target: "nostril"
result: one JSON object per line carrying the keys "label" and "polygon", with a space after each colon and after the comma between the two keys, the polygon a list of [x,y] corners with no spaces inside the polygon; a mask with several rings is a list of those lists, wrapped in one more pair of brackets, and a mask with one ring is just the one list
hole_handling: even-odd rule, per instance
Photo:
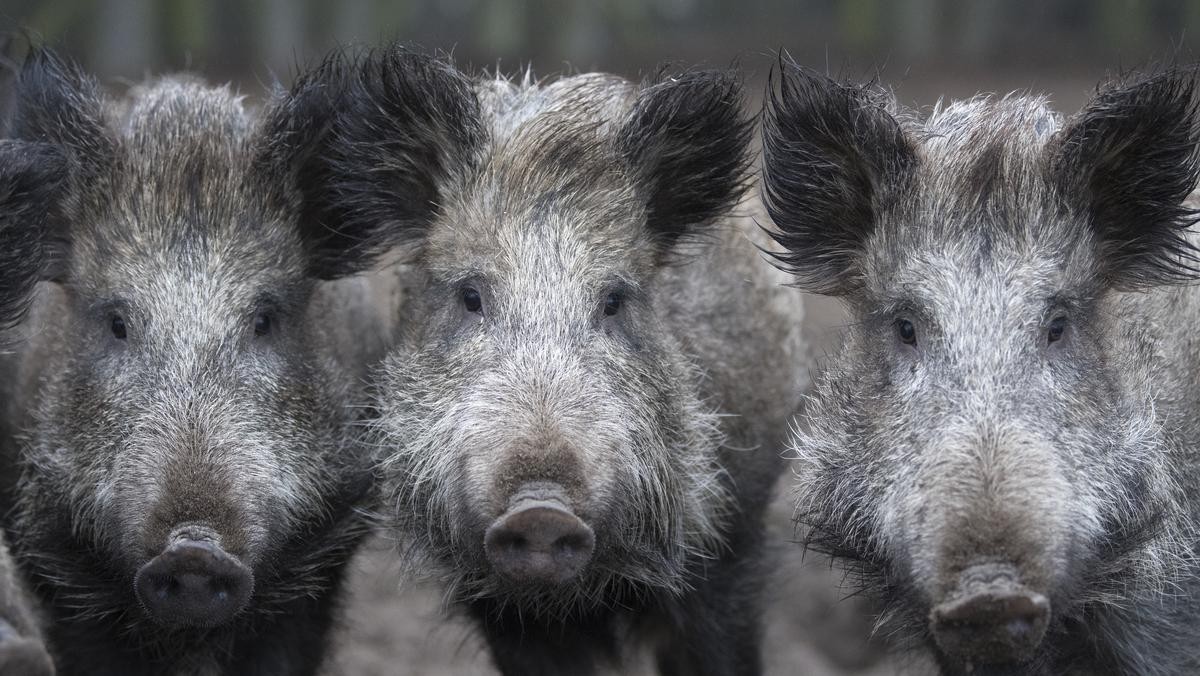
{"label": "nostril", "polygon": [[494,569],[502,575],[516,581],[528,583],[562,583],[576,577],[591,559],[594,547],[594,536],[590,527],[572,512],[557,501],[527,500],[521,502],[497,519],[485,534],[484,543],[485,552]]}
{"label": "nostril", "polygon": [[1050,603],[1046,597],[1023,586],[1015,576],[999,576],[980,581],[964,574],[961,578],[964,582],[948,600],[935,606],[930,615],[930,626],[936,643],[946,653],[964,661],[979,663],[1019,662],[1030,658],[1041,643],[1046,632],[1050,616]]}
{"label": "nostril", "polygon": [[1026,618],[1022,619],[1014,619],[1005,624],[1004,628],[1008,633],[1012,640],[1016,642],[1021,642],[1030,640],[1036,629],[1036,621],[1032,618]]}
{"label": "nostril", "polygon": [[216,626],[229,620],[247,605],[253,589],[253,576],[250,570],[234,556],[224,551],[214,542],[183,539],[176,541],[138,570],[134,581],[135,591],[147,612],[156,620],[166,625],[201,626]]}
{"label": "nostril", "polygon": [[520,550],[528,547],[528,541],[519,534],[508,531],[503,531],[496,536],[495,541],[496,546],[511,550]]}
{"label": "nostril", "polygon": [[158,578],[157,583],[152,579],[152,583],[155,594],[159,599],[164,600],[175,594],[177,594],[181,586],[179,582],[175,577],[169,577]]}
{"label": "nostril", "polygon": [[553,547],[560,552],[567,553],[572,553],[590,548],[586,536],[582,533],[574,533],[561,537],[554,542]]}

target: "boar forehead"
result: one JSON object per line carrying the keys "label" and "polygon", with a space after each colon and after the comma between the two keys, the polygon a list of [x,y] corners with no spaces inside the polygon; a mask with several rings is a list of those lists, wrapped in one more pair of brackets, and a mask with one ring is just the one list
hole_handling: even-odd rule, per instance
{"label": "boar forehead", "polygon": [[600,73],[592,73],[562,78],[543,86],[527,77],[519,83],[501,78],[479,82],[477,89],[486,126],[490,130],[491,142],[497,146],[508,145],[528,151],[538,146],[523,144],[558,135],[559,129],[577,131],[600,124],[604,133],[614,133],[635,100],[637,91],[632,83],[617,76]]}
{"label": "boar forehead", "polygon": [[566,279],[604,281],[605,277],[633,270],[649,253],[649,240],[642,231],[643,208],[637,200],[630,169],[616,151],[615,140],[636,94],[633,84],[616,77],[592,74],[572,77],[543,86],[528,81],[518,84],[503,80],[485,81],[478,86],[489,136],[474,169],[458,181],[430,238],[430,268],[451,277],[471,270],[496,279],[514,280],[522,270],[537,283],[563,283]]}
{"label": "boar forehead", "polygon": [[[132,92],[123,110],[113,109],[110,121],[120,149],[109,174],[85,189],[72,213],[74,282],[98,294],[151,293],[161,289],[165,299],[176,281],[191,288],[174,290],[179,296],[212,299],[216,289],[230,287],[253,295],[255,286],[268,286],[273,280],[254,280],[250,271],[274,271],[273,275],[302,274],[302,247],[293,228],[288,227],[289,197],[255,166],[256,130],[240,99],[225,88],[209,88],[188,80],[166,79]],[[283,184],[286,177],[278,176],[275,184]]]}
{"label": "boar forehead", "polygon": [[936,111],[924,122],[907,121],[911,133],[921,140],[919,169],[884,212],[881,224],[869,243],[866,273],[869,300],[878,305],[910,304],[939,320],[965,323],[972,333],[988,330],[987,322],[1005,331],[1039,321],[1049,305],[1090,294],[1086,286],[1094,272],[1093,243],[1081,217],[1064,211],[1047,175],[1045,148],[1062,122],[1042,98],[1010,97],[1002,99],[977,98]]}

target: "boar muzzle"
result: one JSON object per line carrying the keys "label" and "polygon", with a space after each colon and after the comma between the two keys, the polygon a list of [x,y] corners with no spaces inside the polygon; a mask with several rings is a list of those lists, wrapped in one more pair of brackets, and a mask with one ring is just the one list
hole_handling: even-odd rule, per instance
{"label": "boar muzzle", "polygon": [[494,521],[485,533],[484,546],[489,561],[497,572],[515,582],[538,584],[561,584],[574,579],[591,559],[595,544],[594,534],[591,528],[572,511],[561,487],[553,484],[524,485],[510,500],[508,510]]}
{"label": "boar muzzle", "polygon": [[215,540],[181,537],[176,539],[160,554],[140,568],[135,577],[135,590],[142,605],[156,621],[169,626],[214,627],[227,622],[247,605],[253,590],[253,576],[249,568],[235,556],[226,552]]}
{"label": "boar muzzle", "polygon": [[933,608],[930,615],[931,630],[938,647],[948,655],[966,662],[985,664],[1020,662],[1031,658],[1045,635],[1050,615],[1050,604],[1048,598],[1022,585],[1014,567],[1003,564],[985,564],[969,567],[960,574],[958,586],[948,599]]}

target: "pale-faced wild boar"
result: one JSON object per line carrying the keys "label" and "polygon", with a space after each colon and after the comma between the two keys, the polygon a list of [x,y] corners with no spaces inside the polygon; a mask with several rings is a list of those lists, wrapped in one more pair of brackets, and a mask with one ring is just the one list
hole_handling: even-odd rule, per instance
{"label": "pale-faced wild boar", "polygon": [[317,670],[344,564],[366,531],[361,511],[373,497],[370,464],[350,439],[349,405],[365,370],[356,357],[371,331],[342,323],[356,306],[349,290],[330,281],[363,269],[380,249],[371,231],[328,228],[312,218],[304,165],[322,131],[332,98],[319,70],[252,116],[229,88],[211,88],[184,77],[151,81],[118,103],[105,98],[94,80],[44,50],[31,55],[19,77],[13,137],[54,147],[66,159],[62,187],[51,195],[49,270],[29,321],[30,332],[11,389],[24,439],[12,545],[51,612],[50,640],[61,674],[308,674]]}
{"label": "pale-faced wild boar", "polygon": [[945,674],[1186,674],[1200,670],[1200,565],[1197,561],[1200,346],[1192,337],[1200,314],[1200,294],[1177,283],[1197,277],[1197,254],[1187,230],[1197,216],[1185,203],[1198,174],[1195,84],[1192,73],[1172,70],[1107,84],[1080,113],[1064,121],[1039,96],[981,97],[936,109],[923,120],[873,88],[842,84],[788,64],[771,94],[765,115],[764,194],[786,254],[779,258],[801,287],[842,298],[851,314],[844,346],[822,374],[798,440],[798,516],[809,545],[841,557],[886,604],[880,621],[887,633],[932,651]]}
{"label": "pale-faced wild boar", "polygon": [[405,233],[419,282],[405,316],[409,329],[376,380],[386,508],[405,550],[447,585],[449,597],[481,626],[497,666],[506,674],[579,674],[618,660],[634,637],[653,637],[661,670],[674,674],[753,674],[760,670],[760,596],[763,513],[782,463],[783,436],[799,397],[794,384],[805,375],[799,342],[800,298],[757,253],[754,222],[726,218],[744,192],[751,125],[741,116],[739,83],[725,72],[689,72],[639,85],[608,74],[577,75],[548,82],[467,76],[446,62],[393,48],[362,59],[335,124],[321,184],[329,190],[327,222],[354,230],[385,222]]}
{"label": "pale-faced wild boar", "polygon": [[[58,183],[58,174],[63,165],[62,156],[48,146],[0,140],[0,353],[10,350],[14,327],[25,316],[35,285],[42,273],[43,255],[44,209]],[[4,535],[0,532],[0,676],[36,676],[53,674],[54,670],[43,642],[41,628],[34,610],[34,602],[16,568]],[[5,463],[5,473],[12,473],[11,463]],[[4,484],[12,484],[12,479],[5,475]]]}

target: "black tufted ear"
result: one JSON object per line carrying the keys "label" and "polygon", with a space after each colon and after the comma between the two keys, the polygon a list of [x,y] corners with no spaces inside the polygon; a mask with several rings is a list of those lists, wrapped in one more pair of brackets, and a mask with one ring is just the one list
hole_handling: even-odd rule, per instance
{"label": "black tufted ear", "polygon": [[1128,289],[1200,278],[1200,258],[1184,231],[1197,220],[1197,213],[1183,204],[1200,176],[1200,131],[1198,127],[1195,71],[1172,69],[1156,75],[1115,84],[1101,90],[1078,114],[1071,118],[1048,147],[1050,175],[1067,207],[1086,216],[1098,242],[1103,272],[1111,286]]}
{"label": "black tufted ear", "polygon": [[31,50],[17,76],[12,114],[8,131],[13,141],[7,142],[4,151],[7,166],[3,170],[4,185],[0,187],[6,199],[8,237],[23,239],[28,235],[16,231],[35,227],[41,229],[38,265],[42,279],[58,280],[63,275],[70,248],[65,213],[75,196],[94,186],[114,160],[117,145],[104,119],[105,97],[97,82],[73,64],[44,48]]}
{"label": "black tufted ear", "polygon": [[23,65],[17,80],[16,96],[9,135],[15,139],[49,144],[58,148],[68,160],[72,184],[82,185],[91,180],[112,163],[115,152],[115,142],[104,121],[105,97],[98,83],[76,65],[61,58],[48,49],[40,48],[32,51]]}
{"label": "black tufted ear", "polygon": [[[438,209],[441,188],[447,176],[469,164],[483,137],[478,101],[469,80],[443,60],[394,47],[353,58],[334,57],[294,89],[292,106],[306,111],[327,106],[326,114],[300,113],[308,127],[321,123],[320,143],[301,161],[298,179],[304,202],[303,236],[311,251],[313,275],[323,278],[334,278],[362,270],[393,245],[422,237]],[[312,104],[313,88],[324,90],[324,97]],[[311,100],[299,104],[304,89]]]}
{"label": "black tufted ear", "polygon": [[743,196],[748,182],[749,146],[754,124],[742,115],[740,82],[734,74],[720,71],[696,71],[660,79],[642,88],[618,138],[618,149],[632,168],[636,184],[642,189],[646,205],[647,227],[669,245],[686,235],[697,233],[727,213]]}
{"label": "black tufted ear", "polygon": [[[46,223],[48,206],[53,202],[66,173],[65,159],[52,145],[14,141],[0,141],[0,332],[7,331],[24,316],[35,283],[48,275],[49,263],[53,257],[49,232]],[[0,345],[5,341],[0,335]]]}
{"label": "black tufted ear", "polygon": [[841,83],[791,63],[781,63],[779,70],[772,73],[764,115],[763,197],[768,211],[778,230],[770,233],[787,251],[773,255],[782,267],[794,275],[797,286],[815,293],[839,295],[851,292],[861,284],[858,267],[865,242],[877,226],[880,209],[903,184],[917,161],[915,148],[885,104],[883,95],[869,87]]}

